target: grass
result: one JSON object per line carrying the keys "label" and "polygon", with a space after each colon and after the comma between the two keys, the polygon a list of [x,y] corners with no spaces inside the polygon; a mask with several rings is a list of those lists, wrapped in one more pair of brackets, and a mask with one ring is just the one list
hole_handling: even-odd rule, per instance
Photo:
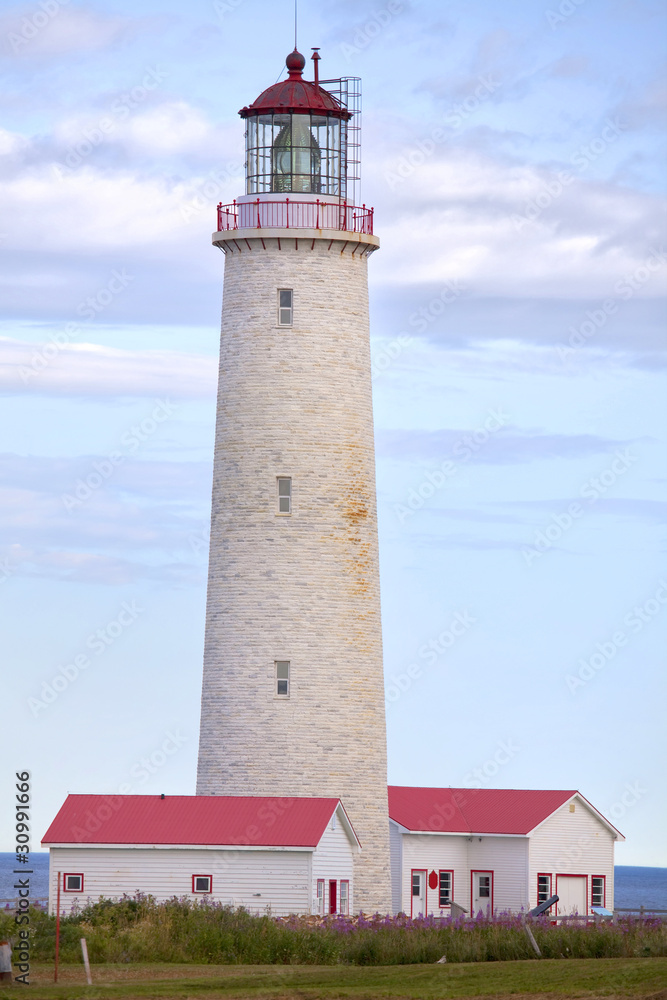
{"label": "grass", "polygon": [[[527,961],[378,967],[332,966],[204,966],[164,964],[109,965],[93,966],[93,987],[86,986],[82,964],[62,966],[60,983],[53,985],[53,964],[33,965],[29,995],[34,1000],[156,1000],[197,1000],[200,996],[210,1000],[332,1000],[344,997],[359,1000],[435,1000],[480,997],[557,1000],[593,1000],[599,998],[650,998],[667,1000],[667,958],[647,959],[587,959]],[[17,994],[18,986],[0,987],[0,997]]]}
{"label": "grass", "polygon": [[[113,902],[105,899],[61,920],[60,954],[62,962],[80,962],[80,938],[85,935],[92,964],[158,962],[223,965],[267,965],[356,966],[431,965],[445,954],[449,963],[527,960],[535,958],[519,917],[508,914],[474,920],[437,921],[432,918],[411,920],[406,917],[343,918],[278,918],[253,916],[246,911],[212,904],[202,905],[176,899],[158,905],[151,898],[139,897]],[[546,918],[533,922],[532,929],[545,959],[667,957],[667,925],[658,920],[626,918],[610,924],[575,926],[552,926]],[[53,960],[55,952],[55,918],[33,910],[31,952],[34,962]],[[0,915],[0,934],[13,935],[13,917]]]}

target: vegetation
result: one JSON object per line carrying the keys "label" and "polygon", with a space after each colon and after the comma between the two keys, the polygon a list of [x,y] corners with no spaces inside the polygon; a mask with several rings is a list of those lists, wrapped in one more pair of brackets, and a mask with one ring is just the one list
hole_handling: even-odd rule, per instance
{"label": "vegetation", "polygon": [[[230,965],[341,965],[382,966],[435,963],[444,955],[448,963],[492,962],[536,959],[519,916],[504,913],[491,918],[445,920],[408,917],[332,918],[253,916],[245,910],[175,898],[159,905],[151,898],[139,895],[115,901],[103,899],[61,919],[60,957],[63,962],[80,962],[80,937],[86,936],[91,963],[130,963],[155,962]],[[545,917],[530,923],[544,959],[607,958],[639,958],[667,956],[667,926],[657,919],[629,917],[610,923],[554,926]],[[31,953],[34,961],[51,961],[55,955],[55,918],[39,910],[31,910]],[[13,914],[0,914],[0,934],[14,935]]]}
{"label": "vegetation", "polygon": [[[339,1000],[343,997],[359,1000],[435,1000],[476,997],[505,998],[517,993],[524,1000],[547,996],[550,1000],[580,998],[663,998],[667,973],[667,959],[586,959],[563,962],[554,960],[535,961],[377,967],[341,966],[272,966],[100,965],[93,966],[93,987],[86,986],[82,964],[62,966],[58,985],[53,986],[53,965],[34,967],[29,993],[32,1000],[179,1000],[224,1000]],[[16,988],[8,984],[6,991],[0,985],[0,997],[16,994]]]}

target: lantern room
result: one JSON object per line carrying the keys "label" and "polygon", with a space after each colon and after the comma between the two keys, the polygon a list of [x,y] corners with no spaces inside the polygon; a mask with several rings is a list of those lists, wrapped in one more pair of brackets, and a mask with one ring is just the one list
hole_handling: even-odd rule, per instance
{"label": "lantern room", "polygon": [[348,127],[352,114],[337,97],[321,86],[318,80],[318,51],[314,52],[315,80],[310,82],[303,79],[305,57],[295,49],[287,58],[288,79],[266,89],[253,104],[238,112],[246,122],[246,195],[273,193],[311,194],[347,199]]}

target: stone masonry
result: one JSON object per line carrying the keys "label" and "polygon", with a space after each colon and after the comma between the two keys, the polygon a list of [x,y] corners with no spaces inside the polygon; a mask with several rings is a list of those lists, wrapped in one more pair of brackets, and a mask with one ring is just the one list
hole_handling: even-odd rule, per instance
{"label": "stone masonry", "polygon": [[[340,796],[363,846],[355,873],[354,910],[391,912],[388,830],[386,752],[366,255],[378,241],[332,231],[271,235],[276,230],[240,230],[216,235],[226,251],[198,780],[197,794],[297,796]],[[279,288],[294,289],[293,327],[278,327],[277,305]],[[278,515],[277,480],[281,476],[292,477],[292,514]],[[290,661],[290,697],[276,696],[275,663],[278,659]]]}

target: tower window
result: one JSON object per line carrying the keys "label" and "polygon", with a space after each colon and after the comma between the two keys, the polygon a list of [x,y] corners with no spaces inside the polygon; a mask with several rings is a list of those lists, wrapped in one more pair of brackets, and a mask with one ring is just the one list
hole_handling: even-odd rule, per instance
{"label": "tower window", "polygon": [[275,661],[276,677],[276,695],[280,697],[289,697],[290,669],[290,661]]}
{"label": "tower window", "polygon": [[293,318],[293,293],[292,289],[278,289],[278,324],[281,326],[292,326]]}
{"label": "tower window", "polygon": [[290,477],[278,477],[277,481],[278,485],[278,513],[283,514],[291,514],[292,485],[292,481]]}

